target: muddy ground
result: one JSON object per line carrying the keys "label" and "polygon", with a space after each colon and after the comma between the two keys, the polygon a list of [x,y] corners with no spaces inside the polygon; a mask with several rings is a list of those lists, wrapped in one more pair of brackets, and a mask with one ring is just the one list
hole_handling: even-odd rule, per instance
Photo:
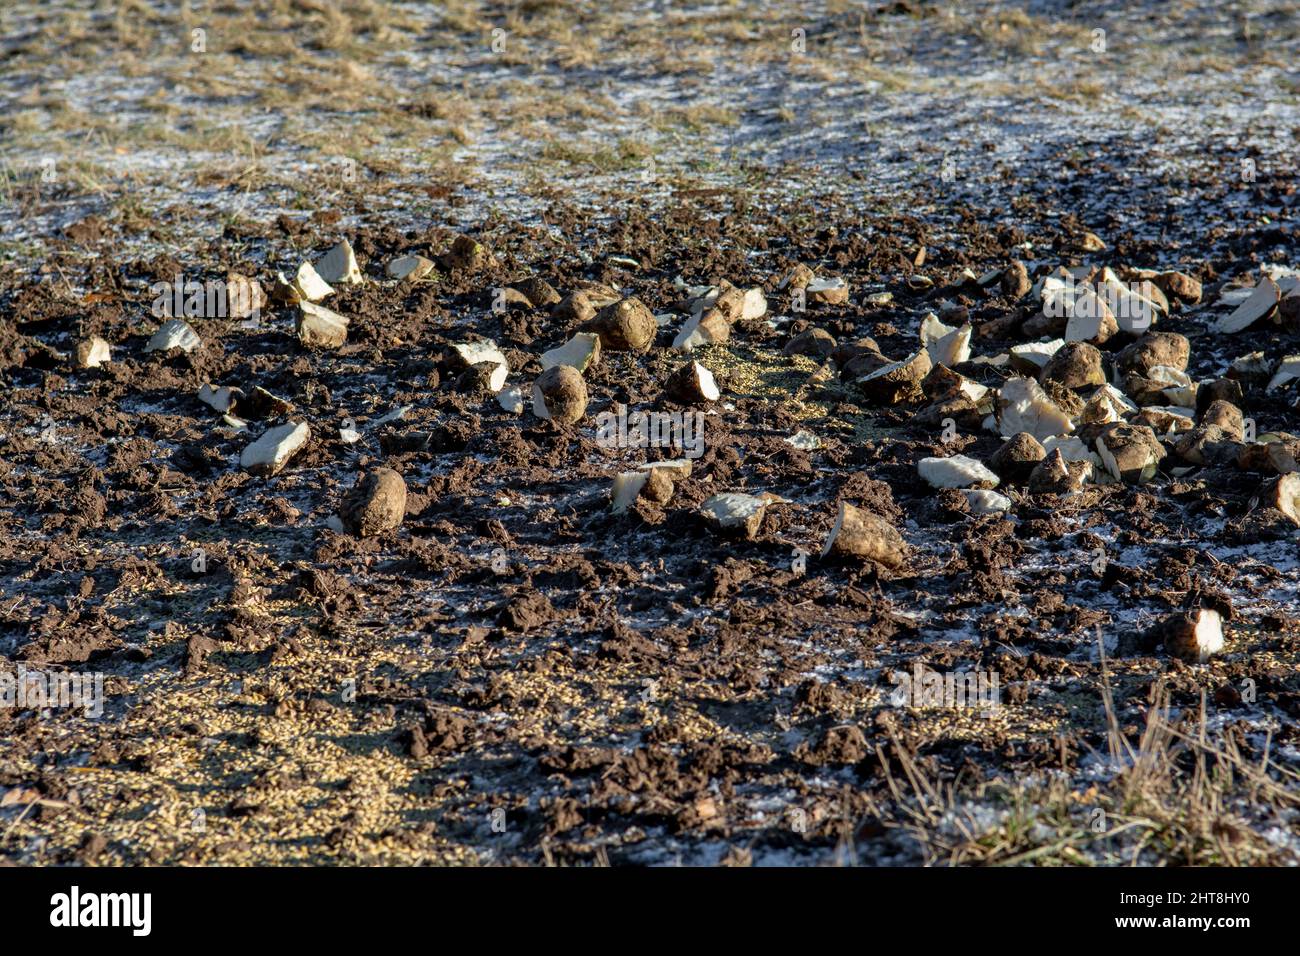
{"label": "muddy ground", "polygon": [[[916,477],[919,459],[958,452],[987,461],[1002,439],[976,425],[948,441],[909,404],[881,408],[786,342],[811,326],[904,358],[927,311],[964,309],[980,356],[1017,346],[1036,303],[964,279],[1012,263],[1178,269],[1203,281],[1205,306],[1175,308],[1160,327],[1188,336],[1193,379],[1217,380],[1240,354],[1300,352],[1300,333],[1265,323],[1229,337],[1213,330],[1220,292],[1258,279],[1264,266],[1296,266],[1297,21],[1294,4],[987,4],[829,4],[814,17],[791,5],[616,4],[576,24],[560,5],[195,4],[7,7],[0,69],[7,173],[0,330],[0,668],[103,673],[108,699],[100,718],[65,709],[0,708],[0,859],[16,864],[1294,864],[1300,857],[1299,531],[1258,502],[1267,475],[1209,466],[1057,497],[1014,488],[1007,516],[978,516]],[[679,451],[602,448],[594,416],[614,407],[681,411],[662,388],[683,357],[669,347],[684,315],[677,280],[764,288],[770,313],[692,355],[715,372],[723,397],[705,410],[704,452],[667,503],[611,514],[608,490],[615,473]],[[442,358],[451,343],[494,339],[524,391],[579,324],[523,302],[497,311],[493,292],[534,276],[563,293],[600,281],[670,317],[647,354],[608,351],[584,374],[591,399],[584,420],[561,426],[464,388]],[[348,238],[368,280],[325,301],[351,321],[339,350],[306,350],[294,333],[295,307],[270,302],[254,328],[233,317],[194,318],[198,350],[149,353],[155,283],[288,273]],[[900,569],[819,558],[841,500],[893,521],[913,550]],[[992,710],[895,705],[889,674],[916,668],[997,674],[1003,695]],[[359,474],[380,465],[401,473],[409,491],[401,528],[364,539],[329,526]],[[1197,605],[1222,611],[1227,648],[1206,664],[1185,663],[1141,638],[1161,616]],[[273,478],[242,470],[239,452],[269,425],[307,421],[312,440]],[[697,507],[718,491],[777,494],[753,540],[717,533]],[[850,301],[798,311],[779,279],[797,262],[848,280]],[[196,397],[203,384],[266,388],[293,408],[250,408],[241,433]],[[1296,391],[1249,385],[1241,401],[1260,433],[1297,431]],[[385,264],[406,253],[438,261],[434,277],[415,284],[388,281]],[[114,347],[110,364],[77,369],[76,344],[96,334]],[[473,266],[444,259],[457,235],[472,235],[494,258]],[[208,60],[175,45],[205,23]],[[973,365],[963,371],[995,387],[1007,372]],[[1084,230],[1102,237],[1105,251],[1077,251]]]}

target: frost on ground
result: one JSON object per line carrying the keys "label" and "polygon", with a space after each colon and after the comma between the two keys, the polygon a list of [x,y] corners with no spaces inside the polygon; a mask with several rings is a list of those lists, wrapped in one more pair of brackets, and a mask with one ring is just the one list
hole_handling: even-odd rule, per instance
{"label": "frost on ground", "polygon": [[902,3],[605,4],[577,15],[562,3],[133,3],[7,3],[0,19],[0,672],[103,673],[104,715],[54,706],[0,706],[0,856],[22,863],[1296,863],[1300,697],[1296,504],[1296,160],[1300,18],[1295,3]]}

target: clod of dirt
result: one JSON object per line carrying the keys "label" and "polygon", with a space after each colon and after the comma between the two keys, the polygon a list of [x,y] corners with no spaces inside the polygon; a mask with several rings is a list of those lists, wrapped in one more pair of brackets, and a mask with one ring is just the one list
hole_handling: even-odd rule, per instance
{"label": "clod of dirt", "polygon": [[1067,461],[1059,448],[1050,453],[1031,471],[1028,481],[1028,489],[1031,494],[1067,494],[1080,491],[1092,476],[1093,466],[1091,461]]}
{"label": "clod of dirt", "polygon": [[694,404],[715,401],[721,396],[711,371],[699,362],[688,362],[670,376],[665,384],[665,392],[671,398],[684,404]]}
{"label": "clod of dirt", "polygon": [[1260,281],[1248,298],[1243,302],[1230,314],[1221,319],[1215,326],[1215,330],[1220,333],[1234,333],[1242,331],[1271,314],[1276,309],[1281,298],[1281,291],[1278,285],[1271,277],[1265,276]]}
{"label": "clod of dirt", "polygon": [[400,257],[390,262],[386,268],[387,275],[392,279],[413,282],[419,281],[433,271],[436,263],[420,255],[409,255]]}
{"label": "clod of dirt", "polygon": [[1068,244],[1071,249],[1077,252],[1087,253],[1105,251],[1107,247],[1106,243],[1095,233],[1084,230],[1072,236]]}
{"label": "clod of dirt", "polygon": [[543,353],[539,358],[543,371],[547,370],[557,365],[567,365],[581,372],[599,363],[601,348],[601,339],[596,333],[576,333],[569,341],[560,346]]}
{"label": "clod of dirt", "polygon": [[345,344],[348,332],[349,320],[338,313],[305,300],[298,304],[299,312],[296,325],[296,332],[302,344],[310,348],[336,349]]}
{"label": "clod of dirt", "polygon": [[995,488],[1000,482],[998,475],[977,460],[964,455],[957,454],[945,458],[931,457],[923,458],[918,462],[917,469],[920,477],[935,489],[979,487]]}
{"label": "clod of dirt", "polygon": [[1105,427],[1095,441],[1095,445],[1105,467],[1113,477],[1128,484],[1139,484],[1153,477],[1166,453],[1153,431],[1148,426],[1113,423]]}
{"label": "clod of dirt", "polygon": [[533,412],[538,417],[568,424],[575,423],[585,415],[588,399],[587,389],[581,374],[569,365],[557,365],[542,373],[533,386],[532,398]]}
{"label": "clod of dirt", "polygon": [[823,329],[814,327],[801,332],[790,339],[783,349],[783,354],[788,356],[797,355],[802,355],[817,359],[823,359],[832,354],[836,348],[836,341],[830,333]]}
{"label": "clod of dirt", "polygon": [[281,471],[290,458],[305,445],[310,436],[310,429],[307,423],[294,423],[290,422],[269,429],[242,451],[240,458],[241,467],[256,475],[271,476]]}
{"label": "clod of dirt", "polygon": [[151,336],[145,348],[145,352],[164,351],[178,349],[187,353],[201,346],[201,339],[191,326],[183,319],[169,319]]}
{"label": "clod of dirt", "polygon": [[704,501],[700,506],[700,512],[708,523],[715,528],[727,532],[742,532],[746,538],[753,538],[761,526],[768,502],[767,499],[746,494],[729,492],[714,495]]}
{"label": "clod of dirt", "polygon": [[321,279],[330,285],[347,284],[361,284],[364,279],[350,244],[345,238],[313,266]]}
{"label": "clod of dirt", "polygon": [[111,347],[107,341],[98,336],[92,336],[79,342],[76,352],[76,361],[77,367],[84,369],[96,368],[111,361]]}
{"label": "clod of dirt", "polygon": [[1212,656],[1222,651],[1225,645],[1221,617],[1219,611],[1209,608],[1199,608],[1192,611],[1173,614],[1160,621],[1148,632],[1147,642],[1152,644],[1160,642],[1171,655],[1192,663],[1205,663]]}
{"label": "clod of dirt", "polygon": [[822,552],[822,558],[832,555],[839,557],[874,561],[890,568],[898,568],[906,562],[909,550],[905,539],[889,521],[876,514],[841,501],[836,519]]}
{"label": "clod of dirt", "polygon": [[657,325],[654,315],[638,298],[627,298],[604,307],[587,326],[600,337],[602,347],[614,351],[646,351],[653,342],[657,329]]}
{"label": "clod of dirt", "polygon": [[345,528],[357,537],[368,537],[392,530],[400,526],[405,514],[407,494],[406,482],[395,470],[380,467],[373,469],[360,478],[344,499],[340,512],[340,517]]}
{"label": "clod of dirt", "polygon": [[988,463],[991,469],[1007,482],[1018,483],[1026,482],[1037,464],[1045,458],[1047,453],[1042,444],[1032,435],[1027,432],[1020,432],[1011,437],[993,454]]}

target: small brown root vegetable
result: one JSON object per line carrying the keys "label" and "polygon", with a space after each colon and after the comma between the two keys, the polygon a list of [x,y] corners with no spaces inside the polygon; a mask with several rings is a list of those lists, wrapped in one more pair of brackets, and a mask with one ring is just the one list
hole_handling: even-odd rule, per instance
{"label": "small brown root vegetable", "polygon": [[303,301],[317,302],[332,294],[334,290],[316,271],[310,262],[303,262],[299,267],[293,280],[286,279],[283,273],[277,273],[276,281],[272,285],[272,297],[286,304],[297,304]]}
{"label": "small brown root vegetable", "polygon": [[621,473],[615,478],[611,492],[612,510],[617,514],[626,512],[641,498],[662,505],[671,500],[674,490],[673,477],[668,469],[660,468],[644,469]]}
{"label": "small brown root vegetable", "polygon": [[1021,299],[1031,291],[1031,284],[1027,268],[1022,261],[1016,260],[1003,272],[1000,278],[1000,283],[1003,294],[1014,299]]}
{"label": "small brown root vegetable", "polygon": [[711,496],[702,503],[699,510],[708,524],[717,529],[728,532],[739,532],[751,539],[756,536],[761,526],[768,502],[766,498],[739,493],[722,493]]}
{"label": "small brown root vegetable", "polygon": [[876,514],[841,501],[835,522],[822,552],[822,558],[832,555],[837,557],[873,561],[890,568],[897,568],[905,564],[908,554],[908,546],[904,538],[889,521]]}
{"label": "small brown root vegetable", "polygon": [[266,306],[267,296],[260,283],[256,279],[232,272],[228,272],[226,278],[227,307],[230,317],[239,320],[247,319]]}
{"label": "small brown root vegetable", "polygon": [[326,308],[305,300],[299,303],[299,314],[297,322],[297,334],[303,345],[310,348],[337,349],[346,342],[349,322],[347,318]]}
{"label": "small brown root vegetable", "polygon": [[1221,616],[1217,610],[1206,608],[1200,608],[1171,615],[1158,622],[1148,633],[1147,644],[1161,643],[1169,654],[1192,663],[1205,663],[1212,656],[1222,651],[1225,646]]}
{"label": "small brown root vegetable", "polygon": [[332,285],[347,284],[358,284],[364,281],[353,250],[349,242],[345,239],[329,251],[315,266],[316,273],[327,283]]}
{"label": "small brown root vegetable", "polygon": [[1190,357],[1190,344],[1187,338],[1179,333],[1167,332],[1147,333],[1120,351],[1116,357],[1116,364],[1121,372],[1133,372],[1144,374],[1153,368],[1163,366],[1185,371]]}
{"label": "small brown root vegetable", "polygon": [[1201,417],[1201,424],[1208,425],[1218,425],[1232,440],[1241,441],[1244,435],[1244,417],[1240,408],[1230,402],[1222,400],[1215,400],[1208,405]]}
{"label": "small brown root vegetable", "polygon": [[599,363],[601,352],[601,341],[599,335],[593,333],[579,332],[562,345],[543,353],[539,358],[543,371],[558,365],[568,365],[581,372]]}
{"label": "small brown root vegetable", "polygon": [[1190,464],[1202,466],[1230,461],[1236,459],[1240,453],[1240,445],[1220,425],[1210,423],[1200,425],[1181,435],[1174,446],[1175,453],[1184,461]]}
{"label": "small brown root vegetable", "polygon": [[822,305],[845,305],[849,300],[850,288],[843,278],[835,277],[833,278],[815,278],[808,282],[804,289],[807,303]]}
{"label": "small brown root vegetable", "polygon": [[946,457],[932,457],[922,458],[917,465],[918,475],[932,487],[938,489],[979,487],[988,488],[996,487],[1000,482],[999,476],[977,460],[964,455],[957,454]]}
{"label": "small brown root vegetable", "polygon": [[557,365],[542,373],[533,386],[532,399],[534,413],[537,417],[567,424],[578,422],[585,415],[588,399],[586,385],[580,373],[569,365]]}
{"label": "small brown root vegetable", "polygon": [[1091,477],[1093,472],[1093,467],[1091,461],[1067,461],[1059,448],[1053,450],[1031,471],[1028,481],[1028,491],[1032,494],[1067,494],[1080,491]]}
{"label": "small brown root vegetable", "polygon": [[653,313],[637,298],[627,298],[606,306],[588,324],[588,330],[598,335],[603,348],[613,351],[646,351],[653,342],[657,329],[657,324]]}
{"label": "small brown root vegetable", "polygon": [[854,379],[854,384],[867,400],[877,405],[893,405],[903,401],[913,400],[922,396],[921,383],[933,366],[927,350],[923,348],[907,359],[878,368],[859,378]]}
{"label": "small brown root vegetable", "polygon": [[1068,389],[1078,389],[1107,384],[1101,353],[1095,346],[1082,341],[1068,342],[1057,351],[1044,367],[1039,377],[1040,384],[1055,380]]}
{"label": "small brown root vegetable", "polygon": [[200,347],[202,343],[201,338],[185,320],[172,318],[164,322],[151,337],[145,347],[146,352],[161,351],[165,353],[175,348],[187,353]]}
{"label": "small brown root vegetable", "polygon": [[430,274],[435,269],[435,262],[419,255],[410,255],[400,257],[390,262],[385,269],[390,278],[401,281],[416,282]]}
{"label": "small brown root vegetable", "polygon": [[561,301],[561,296],[547,281],[537,276],[534,276],[514,284],[514,288],[523,295],[536,308],[550,308],[557,304]]}
{"label": "small brown root vegetable", "polygon": [[671,347],[683,351],[689,351],[702,345],[724,343],[729,340],[731,332],[731,323],[720,310],[711,309],[703,313],[693,316],[685,322],[674,339]]}
{"label": "small brown root vegetable", "polygon": [[[484,387],[495,394],[503,388],[509,373],[509,365],[505,356],[491,339],[476,342],[455,344],[444,350],[442,358],[446,368],[457,375],[457,388],[462,391],[475,391]],[[481,370],[467,377],[463,374],[484,365],[492,366],[485,378]]]}
{"label": "small brown root vegetable", "polygon": [[290,458],[306,444],[310,436],[310,427],[305,423],[290,423],[269,429],[242,451],[240,458],[241,467],[254,474],[265,476],[271,476],[281,471]]}
{"label": "small brown root vegetable", "polygon": [[783,352],[786,356],[802,355],[817,359],[823,359],[832,354],[836,347],[836,341],[832,335],[823,329],[819,328],[810,328],[792,337],[784,347]]}
{"label": "small brown root vegetable", "polygon": [[1194,305],[1200,302],[1202,295],[1202,283],[1193,277],[1179,271],[1167,271],[1154,276],[1152,280],[1170,299],[1174,299],[1186,305]]}
{"label": "small brown root vegetable", "polygon": [[1139,484],[1153,477],[1166,454],[1165,450],[1150,427],[1143,425],[1131,425],[1123,423],[1113,423],[1105,426],[1095,440],[1095,445],[1105,467],[1112,477],[1129,484]]}
{"label": "small brown root vegetable", "polygon": [[92,336],[81,341],[78,345],[76,352],[76,366],[83,369],[96,368],[111,361],[111,346],[107,341],[98,336]]}
{"label": "small brown root vegetable", "polygon": [[1300,527],[1300,472],[1292,472],[1282,475],[1265,485],[1262,499],[1264,503],[1282,513],[1293,523]]}
{"label": "small brown root vegetable", "polygon": [[991,470],[998,474],[1004,481],[1015,483],[1023,483],[1027,481],[1035,466],[1045,458],[1047,453],[1042,444],[1032,435],[1027,432],[1020,432],[1010,438],[993,454],[988,463]]}
{"label": "small brown root vegetable", "polygon": [[561,322],[570,323],[585,324],[593,320],[602,309],[622,298],[616,289],[600,284],[589,284],[576,289],[558,301],[552,308],[552,316]]}
{"label": "small brown root vegetable", "polygon": [[465,235],[458,235],[443,258],[445,266],[450,270],[469,272],[474,272],[487,267],[495,263],[495,257],[485,245]]}
{"label": "small brown root vegetable", "polygon": [[688,362],[670,376],[665,385],[665,392],[671,398],[684,404],[696,404],[715,401],[721,396],[711,371],[699,362]]}
{"label": "small brown root vegetable", "polygon": [[1276,308],[1281,298],[1281,291],[1277,283],[1270,277],[1264,276],[1249,297],[1230,314],[1219,320],[1215,327],[1215,331],[1228,334],[1242,331],[1259,321],[1269,316]]}
{"label": "small brown root vegetable", "polygon": [[361,477],[346,496],[340,511],[340,517],[345,528],[351,533],[359,537],[367,537],[396,529],[402,522],[406,510],[407,489],[403,478],[394,470],[387,468],[375,468]]}

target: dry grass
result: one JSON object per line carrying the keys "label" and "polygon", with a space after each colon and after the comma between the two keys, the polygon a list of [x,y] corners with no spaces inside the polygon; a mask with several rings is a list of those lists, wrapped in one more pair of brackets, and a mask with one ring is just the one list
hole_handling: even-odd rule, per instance
{"label": "dry grass", "polygon": [[[1300,810],[1300,776],[1271,760],[1268,743],[1257,758],[1249,757],[1231,735],[1210,738],[1204,696],[1195,718],[1174,719],[1167,690],[1159,683],[1152,686],[1145,723],[1136,741],[1126,735],[1116,714],[1108,668],[1101,664],[1101,693],[1108,751],[1104,756],[1114,776],[1085,790],[1073,789],[1060,774],[1035,782],[982,782],[970,788],[943,787],[928,779],[914,753],[895,736],[890,749],[902,769],[902,776],[890,772],[886,753],[880,755],[894,799],[894,815],[881,817],[884,824],[907,833],[921,847],[928,863],[950,865],[1121,865],[1252,866],[1285,864],[1290,858],[1246,819],[1246,810],[1279,812]],[[991,826],[972,807],[988,808],[999,814],[997,825]]]}

